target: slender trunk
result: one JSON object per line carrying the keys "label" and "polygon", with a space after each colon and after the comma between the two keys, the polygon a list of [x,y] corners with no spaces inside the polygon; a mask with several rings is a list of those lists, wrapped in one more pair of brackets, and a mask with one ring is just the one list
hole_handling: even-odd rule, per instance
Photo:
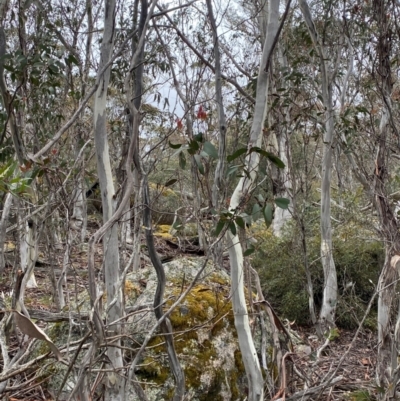
{"label": "slender trunk", "polygon": [[376,51],[378,60],[376,69],[382,96],[382,111],[379,128],[378,149],[375,164],[373,191],[375,199],[375,203],[383,236],[386,240],[386,251],[385,264],[378,283],[379,296],[378,301],[378,348],[377,367],[376,371],[378,384],[387,391],[384,398],[392,398],[395,394],[397,382],[394,382],[394,374],[397,370],[398,363],[397,354],[397,338],[393,338],[391,321],[392,305],[395,295],[395,288],[398,275],[400,248],[400,237],[397,223],[388,200],[385,184],[388,177],[387,155],[388,151],[387,145],[390,126],[391,100],[392,83],[390,58],[391,52],[391,34],[389,26],[390,22],[387,13],[388,3],[382,0],[373,1],[374,13],[373,17],[376,21],[379,32]]}
{"label": "slender trunk", "polygon": [[[206,0],[208,12],[208,17],[212,28],[215,63],[215,83],[216,99],[218,115],[219,132],[218,145],[218,159],[214,177],[214,182],[212,188],[212,204],[214,209],[218,212],[220,207],[221,202],[223,202],[224,197],[225,179],[224,181],[225,173],[226,141],[226,134],[227,128],[223,102],[222,89],[221,64],[220,57],[220,48],[216,22],[215,19],[211,0]],[[215,262],[218,266],[222,267],[223,247],[223,241],[219,241],[213,250]]]}
{"label": "slender trunk", "polygon": [[[228,230],[226,234],[228,245],[231,270],[232,300],[235,324],[237,330],[240,348],[248,380],[249,392],[248,401],[261,401],[264,397],[263,379],[257,354],[251,334],[244,291],[243,251],[238,236]],[[273,48],[273,43],[278,32],[279,10],[279,0],[270,0],[269,7],[267,33],[263,51],[257,83],[256,101],[248,148],[261,145],[262,136],[267,110],[268,76],[265,70],[268,58]],[[242,201],[248,197],[256,179],[259,162],[259,155],[255,151],[247,155],[245,166],[247,173],[243,175],[233,193],[231,199],[229,209],[235,213],[239,212]]]}
{"label": "slender trunk", "polygon": [[334,115],[332,97],[332,88],[333,74],[329,73],[327,61],[328,59],[323,46],[321,43],[306,0],[299,0],[299,4],[314,45],[319,57],[321,73],[321,85],[323,102],[325,109],[325,131],[323,139],[323,148],[322,171],[321,194],[321,258],[324,274],[323,304],[320,313],[319,322],[319,326],[322,332],[318,333],[320,336],[335,326],[335,316],[337,304],[337,278],[336,269],[333,257],[331,217],[331,192],[332,158],[334,142]]}
{"label": "slender trunk", "polygon": [[226,121],[223,103],[222,88],[221,66],[220,57],[220,48],[217,28],[212,6],[211,0],[206,0],[209,20],[212,28],[215,63],[215,83],[216,99],[218,115],[219,132],[218,149],[218,159],[214,178],[214,182],[212,190],[212,200],[213,206],[217,211],[221,200],[221,195],[223,194],[224,186],[225,157],[226,151]]}
{"label": "slender trunk", "polygon": [[[107,118],[106,109],[107,88],[109,83],[111,68],[108,68],[102,77],[94,99],[94,125],[97,168],[101,192],[104,224],[110,219],[115,209],[115,194],[107,136],[106,125]],[[119,286],[120,276],[118,237],[118,224],[114,225],[108,229],[103,238],[104,266],[104,277],[107,296],[107,323],[111,323],[120,319],[123,313],[122,306],[122,292]],[[99,72],[111,57],[114,43],[115,17],[116,7],[115,0],[105,0],[104,32],[101,47],[101,57],[99,65]],[[110,362],[109,367],[114,370],[123,367],[123,361],[121,347],[121,341],[118,337],[121,333],[121,324],[114,324],[108,327],[110,335],[117,337],[112,346],[108,346],[107,353]],[[123,394],[123,382],[118,373],[114,372],[107,373],[108,379],[105,395],[106,401],[121,401]]]}
{"label": "slender trunk", "polygon": [[[275,208],[274,218],[272,227],[275,235],[279,237],[283,234],[282,230],[285,225],[292,217],[294,200],[292,196],[293,177],[290,169],[292,165],[291,160],[290,135],[292,128],[290,113],[289,107],[284,115],[285,123],[279,125],[281,128],[280,132],[276,134],[276,148],[279,157],[286,166],[282,169],[276,169],[276,192],[273,194],[277,197],[289,198],[291,201],[287,209],[279,208]],[[278,63],[283,70],[288,68],[288,62],[281,44],[278,44]],[[290,85],[283,79],[281,79],[280,86],[285,88]]]}
{"label": "slender trunk", "polygon": [[3,208],[0,221],[0,276],[3,274],[5,266],[4,250],[4,246],[6,238],[6,234],[7,222],[10,214],[12,203],[12,197],[11,193],[7,193],[3,206]]}

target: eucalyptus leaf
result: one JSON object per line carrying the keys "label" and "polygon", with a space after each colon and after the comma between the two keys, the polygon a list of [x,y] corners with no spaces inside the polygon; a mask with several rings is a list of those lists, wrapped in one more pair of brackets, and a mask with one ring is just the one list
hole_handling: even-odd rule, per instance
{"label": "eucalyptus leaf", "polygon": [[268,204],[264,207],[263,211],[264,219],[267,227],[269,227],[272,223],[273,215],[272,210],[272,206],[269,204]]}
{"label": "eucalyptus leaf", "polygon": [[216,159],[218,158],[218,152],[214,145],[211,142],[207,141],[203,144],[203,149],[211,158]]}
{"label": "eucalyptus leaf", "polygon": [[290,200],[286,198],[275,198],[275,203],[279,208],[284,209],[288,209],[290,202]]}
{"label": "eucalyptus leaf", "polygon": [[199,172],[203,175],[205,174],[204,165],[202,163],[200,155],[196,155],[198,154],[194,155],[194,158],[196,162]]}

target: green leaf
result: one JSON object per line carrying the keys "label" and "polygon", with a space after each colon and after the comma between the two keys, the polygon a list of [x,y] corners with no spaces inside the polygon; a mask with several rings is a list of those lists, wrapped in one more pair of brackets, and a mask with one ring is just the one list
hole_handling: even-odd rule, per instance
{"label": "green leaf", "polygon": [[194,140],[200,143],[202,143],[204,138],[203,137],[203,132],[202,134],[201,132],[193,136]]}
{"label": "green leaf", "polygon": [[232,220],[229,224],[229,228],[231,232],[235,237],[237,233],[236,225]]}
{"label": "green leaf", "polygon": [[366,108],[362,106],[360,106],[356,107],[356,109],[357,111],[362,113],[367,114],[369,113],[367,109]]}
{"label": "green leaf", "polygon": [[172,179],[168,181],[163,185],[166,187],[172,186],[173,184],[177,182],[177,179]]}
{"label": "green leaf", "polygon": [[243,219],[246,225],[249,226],[251,225],[252,221],[252,220],[251,216],[244,212],[239,215],[243,218]]}
{"label": "green leaf", "polygon": [[235,220],[236,223],[240,228],[245,229],[245,223],[244,219],[240,216],[237,216]]}
{"label": "green leaf", "polygon": [[254,253],[255,252],[255,248],[252,246],[248,248],[243,254],[244,257],[248,256]]}
{"label": "green leaf", "polygon": [[234,166],[229,166],[227,170],[227,173],[226,174],[228,178],[232,175],[234,175],[238,170],[240,166],[241,165],[232,165]]}
{"label": "green leaf", "polygon": [[272,215],[272,208],[270,204],[267,204],[264,208],[263,213],[265,222],[267,227],[268,227],[271,225],[273,216]]}
{"label": "green leaf", "polygon": [[290,205],[290,200],[286,198],[275,198],[275,203],[279,208],[284,209],[288,209],[289,203]]}
{"label": "green leaf", "polygon": [[199,145],[197,141],[193,140],[191,140],[188,145],[189,145],[188,152],[189,154],[194,155],[199,149]]}
{"label": "green leaf", "polygon": [[230,162],[234,160],[247,152],[247,148],[243,148],[239,149],[231,155],[228,155],[227,157],[227,161]]}
{"label": "green leaf", "polygon": [[181,222],[178,218],[173,224],[172,227],[173,229],[177,230],[182,227],[182,223]]}
{"label": "green leaf", "polygon": [[281,169],[285,167],[285,165],[278,157],[273,154],[262,149],[258,147],[253,147],[250,149],[250,153],[252,152],[256,152],[263,156],[267,158],[279,168],[281,168]]}
{"label": "green leaf", "polygon": [[205,172],[203,164],[202,164],[200,155],[195,154],[194,157],[195,160],[200,173],[203,175],[205,174]]}
{"label": "green leaf", "polygon": [[79,62],[74,55],[70,54],[65,60],[66,63],[69,64],[73,63],[74,64],[78,66],[79,66]]}
{"label": "green leaf", "polygon": [[261,216],[261,207],[257,203],[255,204],[254,205],[252,211],[252,218],[255,223]]}
{"label": "green leaf", "polygon": [[218,158],[218,152],[214,145],[210,142],[206,141],[203,146],[204,151],[208,154],[211,158],[216,159]]}
{"label": "green leaf", "polygon": [[220,236],[219,235],[224,227],[225,225],[225,221],[224,219],[220,219],[218,222],[214,231],[214,235],[216,236]]}
{"label": "green leaf", "polygon": [[169,146],[173,149],[177,149],[181,148],[182,144],[172,144],[169,140],[168,142]]}
{"label": "green leaf", "polygon": [[280,158],[273,154],[269,152],[266,152],[267,155],[266,155],[269,160],[277,166],[277,167],[282,169],[285,168],[285,165]]}
{"label": "green leaf", "polygon": [[185,169],[186,164],[186,160],[185,156],[183,152],[180,152],[179,155],[179,165],[181,169]]}

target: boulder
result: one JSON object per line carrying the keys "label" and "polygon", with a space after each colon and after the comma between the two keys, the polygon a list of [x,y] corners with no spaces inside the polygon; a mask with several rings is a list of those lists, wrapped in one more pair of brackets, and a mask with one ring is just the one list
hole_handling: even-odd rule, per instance
{"label": "boulder", "polygon": [[[200,278],[184,300],[171,314],[170,318],[174,331],[175,346],[179,360],[185,373],[187,398],[194,401],[219,400],[224,401],[242,399],[246,379],[235,329],[230,297],[230,278],[226,272],[214,268],[213,263],[208,263]],[[174,389],[174,382],[170,371],[163,337],[157,334],[150,342],[136,371],[136,376],[144,385],[146,393],[150,401],[171,399]],[[168,309],[185,289],[189,286],[204,262],[204,258],[190,258],[186,257],[169,262],[164,265],[167,281],[164,310]],[[130,281],[145,283],[145,287],[134,303],[138,305],[152,303],[157,283],[156,275],[153,268],[147,268],[129,276]],[[134,341],[140,344],[156,322],[153,312],[141,315],[133,315],[127,327]],[[132,394],[132,401],[138,399]]]}

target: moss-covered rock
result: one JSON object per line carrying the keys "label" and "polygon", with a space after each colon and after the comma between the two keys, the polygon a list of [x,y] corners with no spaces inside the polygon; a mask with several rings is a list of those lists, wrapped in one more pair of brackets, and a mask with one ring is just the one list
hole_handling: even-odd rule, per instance
{"label": "moss-covered rock", "polygon": [[[221,401],[242,400],[245,396],[247,381],[238,343],[230,297],[231,290],[229,274],[217,268],[209,261],[186,297],[170,314],[170,320],[173,328],[176,351],[186,377],[186,397],[193,401],[217,400]],[[157,284],[156,274],[152,266],[146,266],[138,271],[127,275],[124,288],[126,308],[145,304],[148,308],[129,316],[123,326],[123,344],[125,364],[129,364],[148,333],[155,326],[156,321],[152,307]],[[163,336],[157,331],[147,346],[135,373],[138,379],[142,384],[149,401],[171,400],[174,392],[174,382],[169,365]],[[167,281],[164,298],[164,311],[168,310],[191,283],[205,262],[204,258],[186,258],[172,261],[164,265]],[[71,325],[67,322],[49,324],[46,330],[49,336],[60,348],[83,337],[90,327],[84,322],[74,321]],[[67,365],[56,363],[51,371],[52,377],[48,382],[50,390],[57,392],[67,373]],[[90,303],[87,292],[83,291],[69,307],[72,312],[90,313]],[[67,398],[74,387],[76,378],[74,372],[69,372],[63,393]],[[269,369],[275,372],[276,368],[272,361],[272,339],[267,339],[267,358]],[[261,330],[255,325],[255,341],[260,351],[261,337]],[[38,343],[37,355],[50,351],[46,343]],[[132,388],[130,392],[129,401],[136,401],[137,397]],[[101,359],[91,367],[101,369]],[[81,351],[76,362],[77,366],[85,353]],[[107,302],[105,293],[103,303]],[[272,331],[266,326],[267,333]],[[92,340],[88,337],[87,344]]]}
{"label": "moss-covered rock", "polygon": [[[244,390],[242,386],[245,376],[244,368],[242,363],[235,329],[230,297],[230,278],[224,271],[216,271],[210,262],[201,277],[180,305],[171,313],[170,318],[174,331],[175,347],[186,376],[186,388],[189,399],[196,401],[217,400],[240,400]],[[157,334],[151,340],[136,373],[139,380],[147,382],[147,393],[151,395],[148,400],[167,400],[172,399],[174,385],[169,366],[163,337]],[[190,284],[204,261],[198,258],[186,258],[166,263],[165,268],[167,279],[164,310],[167,310]],[[145,336],[155,323],[154,313],[143,316],[136,315],[131,321],[132,327],[136,327],[133,341],[142,342]],[[137,300],[136,304],[147,304],[152,302],[157,283],[155,273],[152,272],[147,278],[146,288]]]}

